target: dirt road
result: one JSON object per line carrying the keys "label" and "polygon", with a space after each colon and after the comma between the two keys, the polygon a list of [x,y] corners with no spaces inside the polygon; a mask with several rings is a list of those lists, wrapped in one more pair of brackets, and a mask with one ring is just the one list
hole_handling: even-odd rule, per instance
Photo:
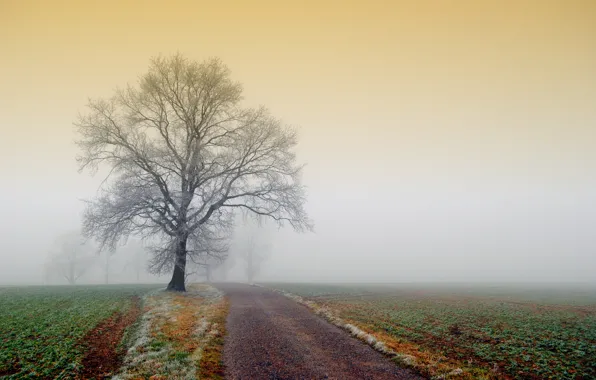
{"label": "dirt road", "polygon": [[233,379],[371,379],[422,379],[411,371],[399,368],[391,361],[368,346],[352,337],[347,333],[311,313],[308,309],[283,296],[263,288],[239,284],[218,284],[218,288],[227,293],[231,303],[230,310],[227,321],[227,333],[224,349],[224,363],[226,367],[226,378]]}

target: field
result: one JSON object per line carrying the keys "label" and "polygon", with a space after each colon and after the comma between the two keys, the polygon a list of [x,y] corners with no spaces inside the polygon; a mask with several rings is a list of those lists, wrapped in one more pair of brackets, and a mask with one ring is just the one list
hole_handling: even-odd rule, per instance
{"label": "field", "polygon": [[[399,364],[409,366],[430,377],[537,379],[596,379],[596,290],[578,287],[434,285],[266,284],[294,298],[335,323],[342,322],[354,336],[362,333],[384,343],[386,347],[401,355],[393,357]],[[157,285],[18,287],[0,288],[0,379],[48,378],[56,379],[101,378],[116,375],[115,379],[223,378],[222,351],[228,302],[223,293],[209,285],[189,285],[187,294],[174,294],[161,291]]]}
{"label": "field", "polygon": [[596,378],[596,290],[576,287],[513,286],[429,285],[353,285],[293,284],[267,284],[267,286],[297,295],[383,341],[396,352],[401,352],[415,358],[413,367],[426,375],[433,376],[458,368],[463,372],[458,377],[470,378],[581,379]]}
{"label": "field", "polygon": [[223,377],[221,358],[228,302],[221,292],[208,285],[191,284],[186,293],[172,293],[163,291],[163,286],[151,285],[20,287],[0,288],[0,379],[100,379],[105,378],[162,380],[171,378],[188,379],[202,378],[219,379]]}
{"label": "field", "polygon": [[[85,373],[84,361],[90,360],[89,367],[97,365],[90,356],[103,348],[97,346],[97,342],[110,343],[108,337],[121,338],[125,327],[140,314],[139,298],[157,285],[135,286],[92,286],[14,287],[0,288],[0,378],[14,379],[63,378],[75,378]],[[101,328],[111,334],[102,334]]]}

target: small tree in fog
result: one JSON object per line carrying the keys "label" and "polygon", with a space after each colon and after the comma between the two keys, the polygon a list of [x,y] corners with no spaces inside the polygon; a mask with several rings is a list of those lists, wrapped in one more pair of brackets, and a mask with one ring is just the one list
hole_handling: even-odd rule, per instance
{"label": "small tree in fog", "polygon": [[[59,236],[56,240],[48,261],[45,268],[50,274],[54,274],[64,278],[70,285],[75,285],[78,279],[87,272],[87,271],[94,263],[97,258],[94,247],[88,242],[77,232],[72,232]],[[47,281],[50,276],[46,276]]]}
{"label": "small tree in fog", "polygon": [[252,284],[261,271],[263,263],[269,259],[271,254],[271,235],[272,231],[266,220],[253,220],[245,218],[239,218],[242,223],[242,227],[240,228],[236,237],[236,247],[235,251],[244,263],[244,268],[248,282]]}
{"label": "small tree in fog", "polygon": [[108,180],[97,198],[89,203],[84,216],[83,229],[86,236],[95,236],[102,249],[115,247],[118,241],[130,235],[138,235],[160,240],[154,251],[162,263],[172,263],[172,277],[168,290],[184,291],[187,253],[199,251],[205,240],[201,236],[206,230],[215,235],[221,224],[229,223],[235,210],[242,210],[272,219],[281,224],[288,223],[298,231],[310,229],[311,225],[304,209],[305,194],[299,178],[301,170],[292,151],[297,143],[296,132],[270,115],[265,108],[251,109],[240,107],[242,86],[231,80],[228,68],[215,58],[198,64],[177,55],[170,58],[156,58],[151,61],[148,73],[139,78],[137,85],[118,90],[110,99],[89,100],[87,113],[79,117],[77,122],[81,155],[77,158],[81,169],[90,168],[94,170],[104,164],[109,170]]}
{"label": "small tree in fog", "polygon": [[147,270],[147,255],[145,247],[139,242],[135,240],[129,239],[126,245],[123,249],[127,258],[127,260],[124,266],[124,269],[128,269],[131,268],[135,275],[136,283],[140,282],[141,274]]}
{"label": "small tree in fog", "polygon": [[216,276],[219,280],[226,281],[229,273],[236,263],[236,255],[232,254],[228,254],[228,256],[213,268],[214,276]]}
{"label": "small tree in fog", "polygon": [[245,262],[245,267],[248,283],[252,284],[257,275],[260,273],[263,263],[270,258],[270,244],[258,244],[258,242],[254,235],[251,235],[248,240],[246,245],[242,251],[242,256]]}
{"label": "small tree in fog", "polygon": [[202,267],[204,276],[206,281],[209,282],[213,281],[214,273],[219,269],[221,273],[221,268],[226,266],[230,259],[230,257],[227,253],[226,255],[222,255],[218,257],[209,257],[199,262],[197,266]]}
{"label": "small tree in fog", "polygon": [[111,252],[109,251],[105,251],[102,266],[104,277],[104,282],[105,284],[109,284],[110,266]]}

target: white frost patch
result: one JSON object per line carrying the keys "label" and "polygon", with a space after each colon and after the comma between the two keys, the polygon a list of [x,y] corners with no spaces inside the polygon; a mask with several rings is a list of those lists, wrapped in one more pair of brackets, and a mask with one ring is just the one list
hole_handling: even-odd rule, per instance
{"label": "white frost patch", "polygon": [[195,330],[194,334],[197,336],[201,337],[204,336],[208,329],[210,324],[209,323],[206,319],[207,318],[202,318]]}
{"label": "white frost patch", "polygon": [[223,297],[224,293],[216,288],[212,286],[204,284],[192,284],[188,286],[186,294],[192,296],[199,296],[204,298],[210,301],[214,302],[218,301]]}
{"label": "white frost patch", "polygon": [[[160,375],[164,378],[187,379],[196,379],[196,363],[200,360],[202,352],[201,348],[186,357],[171,357],[176,354],[171,344],[153,338],[154,333],[158,331],[160,320],[176,321],[177,319],[173,312],[182,306],[173,303],[173,297],[162,289],[147,293],[143,298],[143,305],[149,309],[142,317],[132,345],[128,350],[119,373],[111,378],[115,380],[138,379],[140,374]],[[185,296],[190,297],[199,297],[207,301],[206,305],[214,303],[223,298],[223,293],[212,286],[201,284],[193,284],[188,287]],[[213,335],[214,327],[201,315],[197,315],[197,325],[193,333],[195,338],[208,338]]]}

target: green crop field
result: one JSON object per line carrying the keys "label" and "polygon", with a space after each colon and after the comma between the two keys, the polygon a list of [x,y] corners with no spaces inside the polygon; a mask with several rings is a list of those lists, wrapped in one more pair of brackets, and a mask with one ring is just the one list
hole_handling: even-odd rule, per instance
{"label": "green crop field", "polygon": [[14,287],[0,288],[0,378],[13,379],[33,379],[46,378],[67,379],[74,378],[81,371],[81,364],[86,348],[82,338],[100,322],[116,313],[125,311],[131,307],[134,296],[141,296],[158,285],[107,285],[105,286],[92,286]]}
{"label": "green crop field", "polygon": [[392,338],[404,348],[410,343],[430,355],[441,355],[467,367],[470,377],[490,378],[559,379],[596,379],[596,289],[577,287],[503,286],[379,285],[267,284],[267,286],[299,295],[331,310],[344,320],[374,334]]}

